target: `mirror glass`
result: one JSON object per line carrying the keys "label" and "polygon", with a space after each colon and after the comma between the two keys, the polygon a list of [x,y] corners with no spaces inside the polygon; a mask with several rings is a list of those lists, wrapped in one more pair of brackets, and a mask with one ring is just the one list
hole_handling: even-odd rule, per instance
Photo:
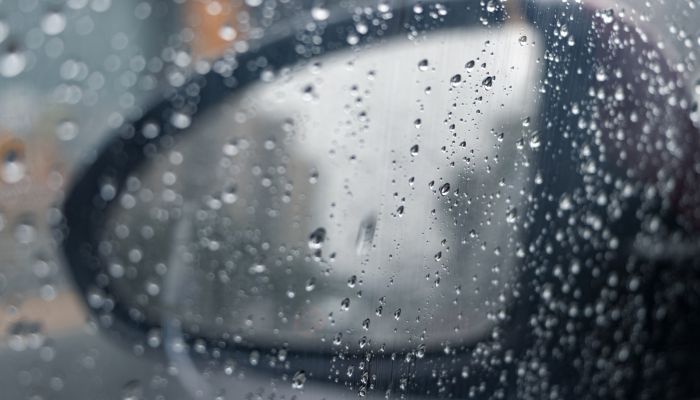
{"label": "mirror glass", "polygon": [[[109,211],[100,246],[113,293],[128,305],[130,316],[160,325],[165,317],[175,319],[184,331],[202,337],[258,346],[283,346],[308,351],[377,349],[426,351],[483,339],[504,316],[517,280],[518,263],[524,252],[521,210],[537,177],[530,167],[531,153],[539,147],[536,114],[541,95],[535,83],[540,79],[542,50],[536,31],[522,23],[510,23],[501,28],[443,30],[422,38],[392,38],[377,43],[359,53],[349,48],[277,71],[265,71],[260,80],[192,118],[175,113],[169,122],[186,131],[132,174]],[[144,134],[158,134],[156,123],[144,126]],[[102,194],[113,195],[108,183]]]}

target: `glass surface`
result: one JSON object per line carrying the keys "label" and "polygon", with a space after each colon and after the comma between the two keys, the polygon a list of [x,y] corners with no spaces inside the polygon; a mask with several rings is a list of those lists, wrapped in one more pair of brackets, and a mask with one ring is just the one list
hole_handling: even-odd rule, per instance
{"label": "glass surface", "polygon": [[700,275],[698,233],[700,226],[700,109],[700,13],[697,1],[515,0],[464,1],[144,0],[0,0],[0,384],[7,399],[339,399],[343,398],[608,399],[691,399],[699,396]]}

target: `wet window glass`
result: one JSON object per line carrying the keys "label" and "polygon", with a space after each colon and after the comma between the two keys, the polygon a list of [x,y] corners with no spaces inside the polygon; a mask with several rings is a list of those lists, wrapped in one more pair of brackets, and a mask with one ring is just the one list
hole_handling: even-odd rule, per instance
{"label": "wet window glass", "polygon": [[695,1],[539,0],[0,0],[0,380],[7,399],[347,399],[360,397],[393,399],[690,399],[700,397],[700,154],[700,4]]}

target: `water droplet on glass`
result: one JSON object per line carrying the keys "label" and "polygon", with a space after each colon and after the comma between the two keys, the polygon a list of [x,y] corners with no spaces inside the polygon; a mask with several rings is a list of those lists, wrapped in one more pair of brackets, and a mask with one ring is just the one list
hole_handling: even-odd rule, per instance
{"label": "water droplet on glass", "polygon": [[309,278],[311,279],[308,279],[305,285],[305,291],[310,292],[314,290],[316,285],[315,280],[314,278]]}
{"label": "water droplet on glass", "polygon": [[14,77],[20,74],[24,71],[27,62],[25,54],[19,50],[15,49],[16,50],[11,50],[4,54],[0,58],[0,74],[4,77],[9,78]]}
{"label": "water droplet on glass", "polygon": [[191,120],[190,116],[180,112],[177,112],[173,113],[170,119],[171,124],[175,127],[179,129],[185,129],[190,126],[191,122]]}
{"label": "water droplet on glass", "polygon": [[57,124],[56,131],[56,135],[60,141],[69,141],[73,139],[78,135],[79,131],[78,125],[73,121],[69,120],[65,120]]}
{"label": "water droplet on glass", "polygon": [[513,207],[508,210],[506,214],[506,222],[510,224],[512,224],[516,222],[518,213],[517,212],[517,208],[515,208]]}
{"label": "water droplet on glass", "polygon": [[346,311],[349,309],[350,303],[350,299],[348,298],[344,298],[341,302],[341,309],[342,311]]}
{"label": "water droplet on glass", "polygon": [[25,164],[23,155],[16,149],[11,148],[2,155],[2,168],[0,171],[0,177],[4,182],[12,184],[21,181],[25,176],[27,168]]}
{"label": "water droplet on glass", "polygon": [[394,319],[399,320],[401,315],[401,308],[397,308],[399,309],[395,310],[394,315],[393,313]]}
{"label": "water droplet on glass", "polygon": [[530,138],[529,143],[530,148],[535,149],[540,148],[541,144],[540,136],[538,132],[533,132],[535,133],[532,133]]}
{"label": "water droplet on glass", "polygon": [[330,15],[330,11],[326,8],[321,6],[316,6],[311,9],[311,15],[314,20],[319,21],[324,21],[328,19]]}
{"label": "water droplet on glass", "polygon": [[411,155],[416,156],[418,154],[419,150],[419,146],[417,143],[410,148],[410,151]]}
{"label": "water droplet on glass", "polygon": [[226,204],[232,204],[236,202],[238,197],[237,196],[237,190],[236,186],[232,185],[224,189],[224,190],[221,195],[221,201]]}
{"label": "water droplet on glass", "polygon": [[303,389],[305,383],[307,378],[304,370],[299,370],[293,375],[292,380],[292,388],[297,389]]}
{"label": "water droplet on glass", "polygon": [[312,232],[309,237],[308,246],[311,250],[312,249],[316,250],[321,248],[326,238],[326,230],[323,228],[318,228]]}
{"label": "water droplet on glass", "polygon": [[451,77],[450,82],[451,86],[454,87],[458,87],[460,84],[462,80],[462,78],[460,74],[455,74],[455,75]]}
{"label": "water droplet on glass", "polygon": [[235,28],[228,24],[225,24],[220,27],[218,31],[218,35],[221,39],[225,41],[230,42],[236,39],[237,35],[237,32]]}
{"label": "water droplet on glass", "polygon": [[425,344],[420,344],[417,348],[416,353],[417,354],[415,354],[417,358],[422,359],[425,355]]}
{"label": "water droplet on glass", "polygon": [[339,346],[342,342],[343,334],[340,332],[339,332],[334,336],[333,341],[333,345]]}
{"label": "water droplet on glass", "polygon": [[429,62],[427,59],[423,59],[418,62],[418,69],[421,71],[427,71],[429,68]]}
{"label": "water droplet on glass", "polygon": [[439,189],[441,195],[447,195],[450,191],[450,184],[448,183],[444,183]]}
{"label": "water droplet on glass", "polygon": [[489,76],[482,81],[482,86],[486,88],[486,89],[490,89],[493,85],[493,77]]}
{"label": "water droplet on glass", "polygon": [[521,46],[525,46],[527,43],[527,41],[528,39],[526,35],[521,35],[518,40],[518,41]]}
{"label": "water droplet on glass", "polygon": [[469,60],[465,65],[465,67],[469,73],[472,69],[473,69],[475,65],[475,61],[473,60]]}
{"label": "water droplet on glass", "polygon": [[369,330],[370,323],[370,319],[368,318],[366,318],[362,323],[362,328],[365,330]]}
{"label": "water droplet on glass", "polygon": [[41,22],[41,27],[45,34],[50,35],[57,35],[64,31],[66,24],[66,17],[62,14],[58,12],[50,12],[44,16]]}

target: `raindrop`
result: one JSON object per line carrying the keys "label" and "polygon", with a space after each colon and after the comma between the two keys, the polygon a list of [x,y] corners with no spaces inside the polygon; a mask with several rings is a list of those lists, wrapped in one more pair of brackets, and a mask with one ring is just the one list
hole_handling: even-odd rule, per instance
{"label": "raindrop", "polygon": [[455,74],[455,75],[451,77],[450,82],[451,86],[454,87],[458,87],[460,84],[462,80],[462,78],[460,74]]}
{"label": "raindrop", "polygon": [[540,136],[538,132],[534,132],[531,136],[529,142],[529,144],[530,148],[535,149],[540,148],[541,144]]}
{"label": "raindrop", "polygon": [[324,21],[328,19],[330,15],[330,11],[326,8],[321,6],[316,6],[311,9],[311,15],[314,20],[319,21]]}
{"label": "raindrop", "polygon": [[237,35],[237,32],[235,28],[228,24],[225,24],[220,27],[218,31],[218,35],[221,39],[225,41],[230,42],[236,39]]}
{"label": "raindrop", "polygon": [[16,49],[15,50],[11,50],[4,54],[0,58],[0,74],[4,77],[9,78],[14,77],[20,74],[24,71],[27,62],[26,57],[21,51]]}
{"label": "raindrop", "polygon": [[323,228],[318,228],[312,232],[309,237],[308,246],[311,250],[312,249],[316,250],[321,248],[326,238],[326,230]]}
{"label": "raindrop", "polygon": [[226,204],[232,204],[236,202],[238,197],[237,196],[237,190],[235,186],[231,185],[222,192],[221,197],[222,202]]}
{"label": "raindrop", "polygon": [[393,317],[394,315],[394,319],[399,320],[401,315],[401,308],[399,308],[394,312]]}
{"label": "raindrop", "polygon": [[417,143],[410,148],[410,152],[412,156],[416,156],[418,154],[419,150],[419,146]]}
{"label": "raindrop", "polygon": [[303,389],[305,383],[307,378],[304,370],[298,370],[294,375],[292,379],[292,388],[297,389]]}
{"label": "raindrop", "polygon": [[468,72],[472,70],[473,69],[475,65],[475,61],[474,60],[470,60],[465,64],[465,68],[466,68]]}
{"label": "raindrop", "polygon": [[447,195],[450,191],[450,184],[448,183],[444,183],[439,189],[441,195]]}
{"label": "raindrop", "polygon": [[506,214],[506,222],[510,224],[512,224],[516,222],[517,218],[517,208],[515,208],[513,207],[508,210]]}
{"label": "raindrop", "polygon": [[66,17],[62,14],[58,12],[51,12],[44,16],[41,22],[41,27],[45,34],[50,35],[57,35],[64,31],[66,24]]}
{"label": "raindrop", "polygon": [[429,62],[427,59],[423,59],[418,62],[418,69],[421,71],[427,71],[429,68]]}
{"label": "raindrop", "polygon": [[493,85],[493,77],[489,76],[482,81],[482,86],[488,89],[490,89]]}
{"label": "raindrop", "polygon": [[521,46],[525,46],[527,43],[528,38],[527,37],[526,35],[523,35],[519,37],[518,41]]}
{"label": "raindrop", "polygon": [[179,112],[174,112],[176,113],[173,113],[170,119],[171,124],[175,127],[179,129],[185,129],[190,126],[191,122],[191,118],[187,115],[183,113]]}
{"label": "raindrop", "polygon": [[310,292],[314,290],[316,285],[315,280],[314,278],[309,278],[311,279],[308,279],[305,285],[305,290],[308,292]]}
{"label": "raindrop", "polygon": [[341,302],[341,309],[342,311],[346,311],[349,309],[350,303],[350,299],[348,298],[344,298]]}
{"label": "raindrop", "polygon": [[14,148],[6,151],[3,155],[2,164],[2,168],[0,171],[0,178],[7,183],[16,183],[22,180],[26,173],[27,168],[24,162],[23,156]]}
{"label": "raindrop", "polygon": [[69,141],[73,139],[78,135],[79,131],[78,125],[73,121],[69,120],[65,120],[57,124],[56,131],[56,135],[60,141]]}
{"label": "raindrop", "polygon": [[417,354],[415,354],[417,358],[422,359],[425,355],[425,344],[420,344],[417,348],[416,353]]}

